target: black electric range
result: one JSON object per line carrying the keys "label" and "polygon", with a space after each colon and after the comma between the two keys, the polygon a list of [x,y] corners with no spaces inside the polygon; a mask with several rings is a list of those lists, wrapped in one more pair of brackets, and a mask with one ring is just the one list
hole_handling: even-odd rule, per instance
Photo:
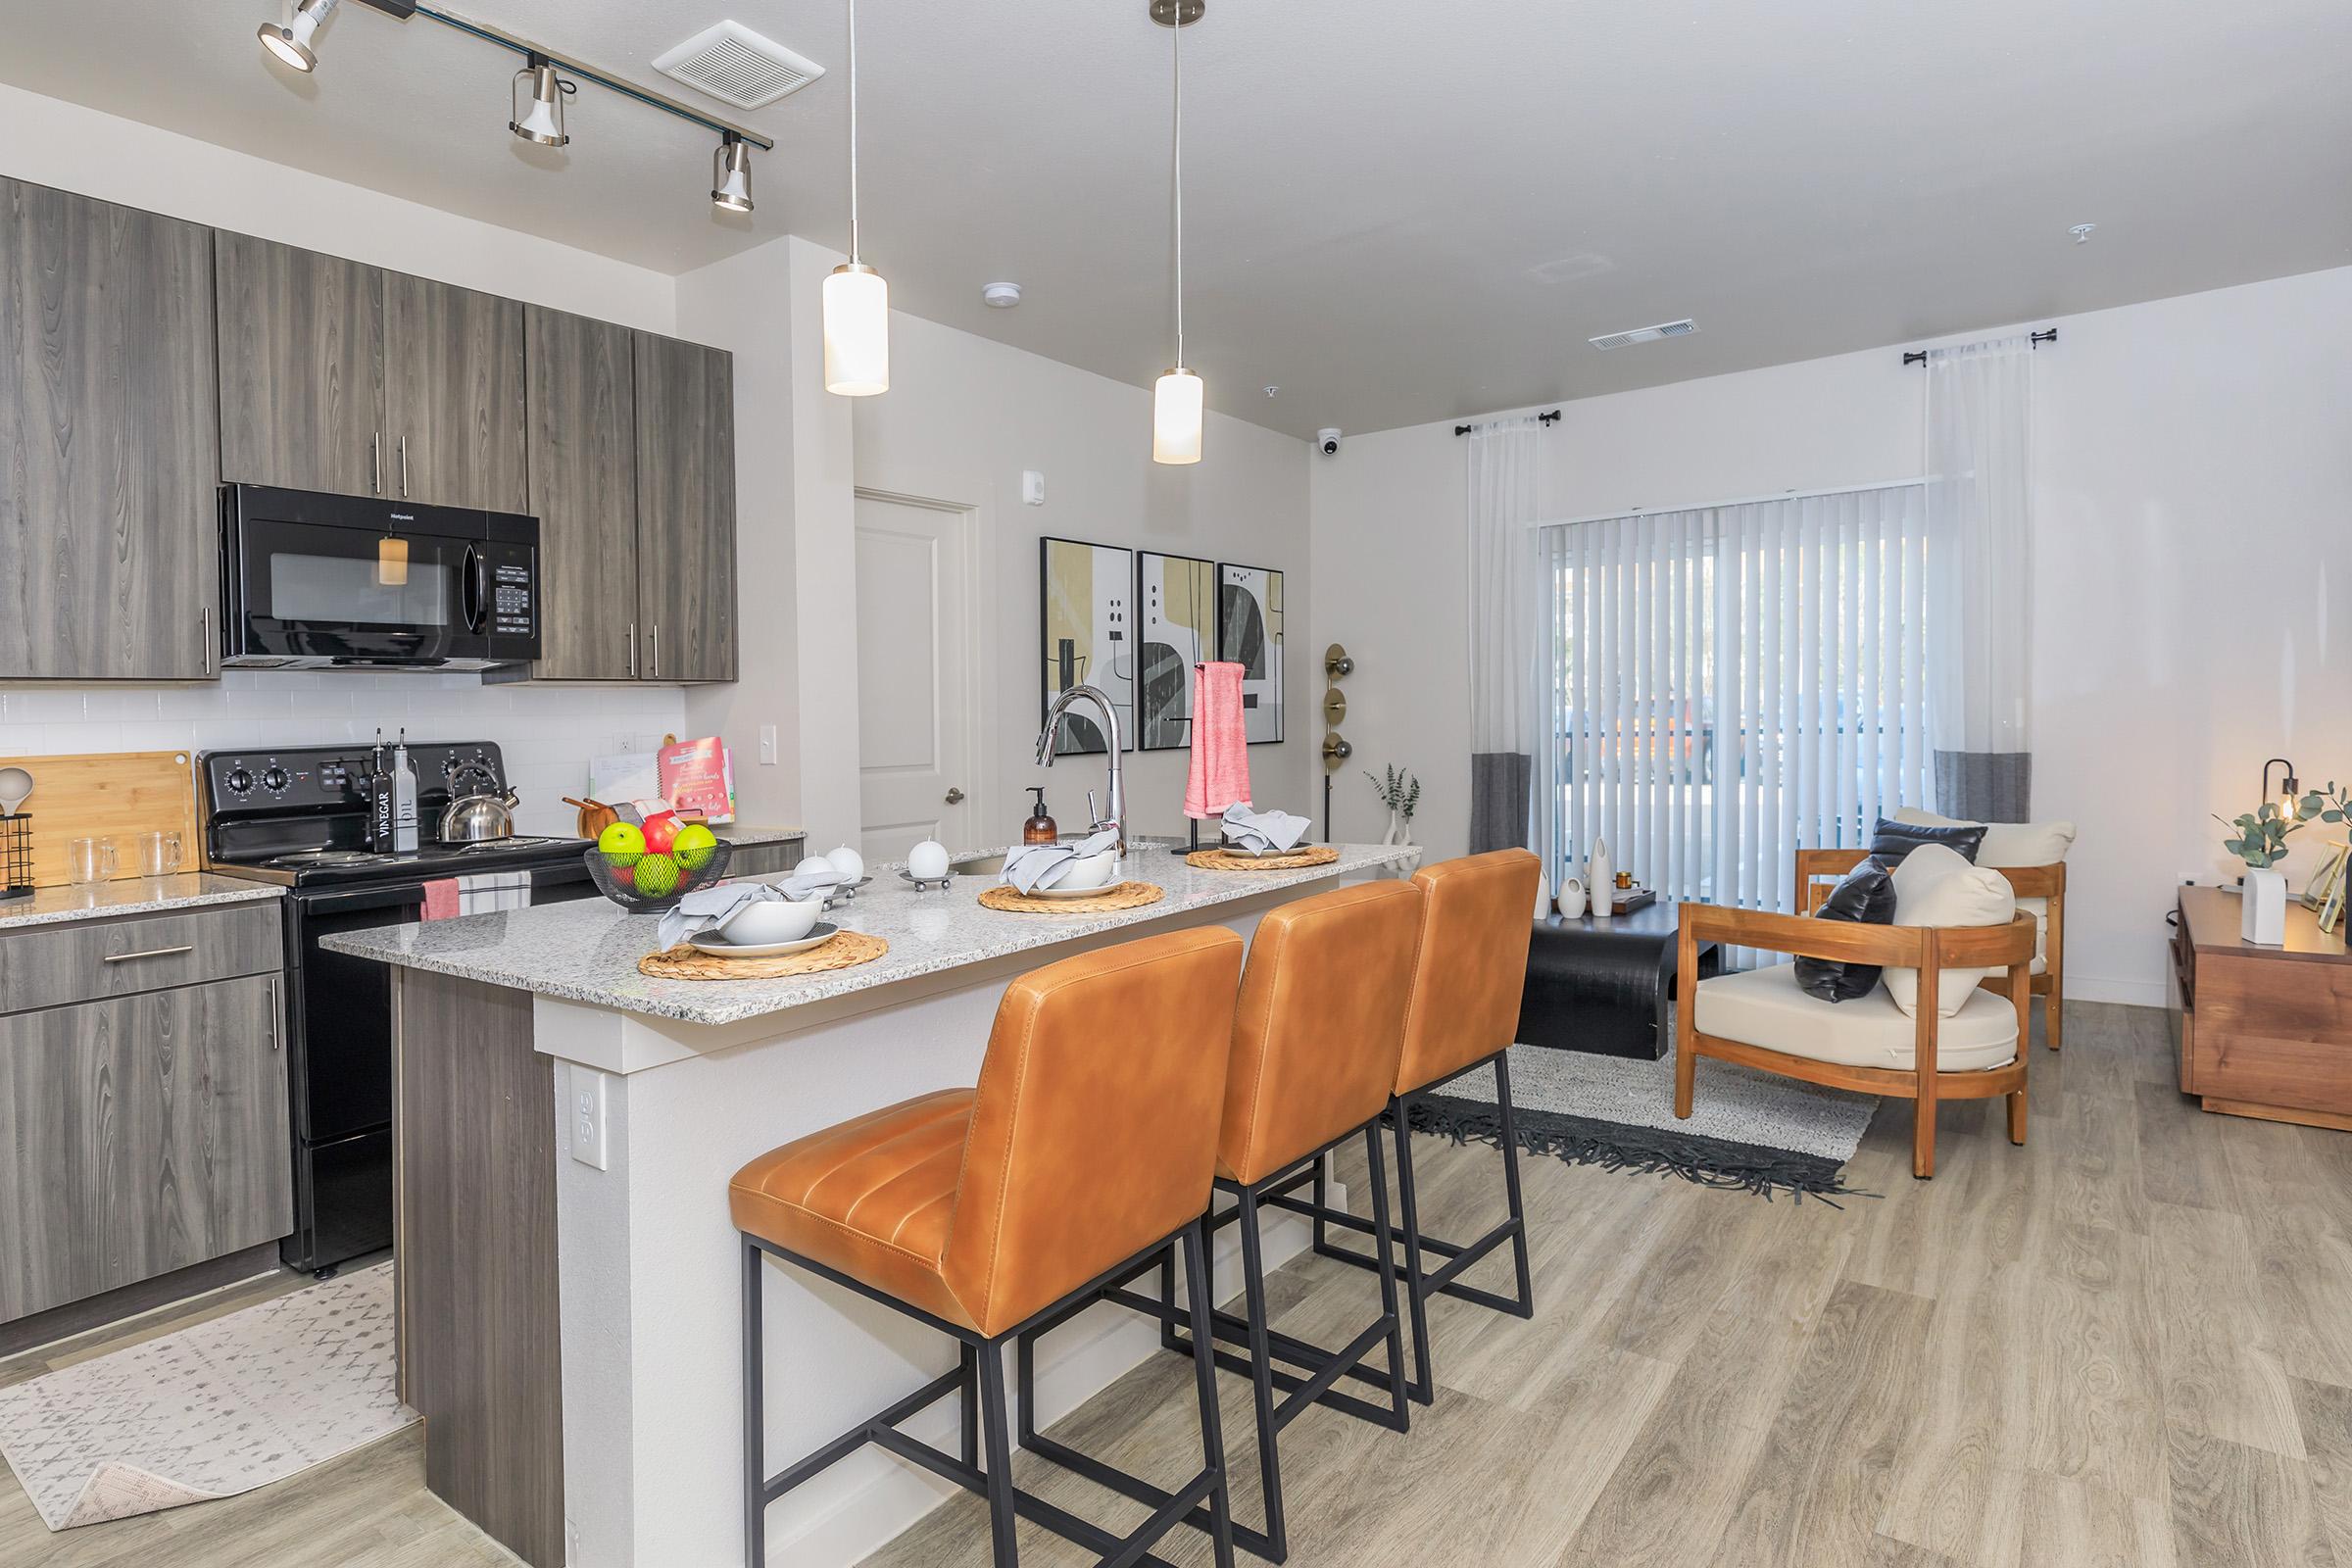
{"label": "black electric range", "polygon": [[413,854],[379,854],[368,849],[368,746],[211,752],[199,757],[200,806],[208,863],[214,873],[283,885],[288,1085],[292,1111],[295,1230],[280,1246],[287,1265],[318,1272],[393,1245],[391,971],[381,964],[328,952],[318,944],[327,934],[420,920],[429,881],[486,873],[528,873],[535,905],[596,897],[577,838],[522,837],[466,845],[439,845],[428,838],[453,793],[502,790],[507,782],[501,752],[493,742],[413,744],[409,749],[419,781],[418,821],[427,840]]}

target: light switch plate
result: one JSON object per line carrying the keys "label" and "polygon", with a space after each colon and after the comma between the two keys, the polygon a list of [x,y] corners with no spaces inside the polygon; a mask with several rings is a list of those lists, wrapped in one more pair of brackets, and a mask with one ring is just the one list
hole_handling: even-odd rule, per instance
{"label": "light switch plate", "polygon": [[771,724],[763,724],[759,727],[759,760],[761,765],[776,765],[778,761],[778,727]]}
{"label": "light switch plate", "polygon": [[575,1063],[570,1065],[568,1090],[571,1126],[571,1155],[576,1161],[600,1170],[609,1169],[608,1093],[609,1074]]}

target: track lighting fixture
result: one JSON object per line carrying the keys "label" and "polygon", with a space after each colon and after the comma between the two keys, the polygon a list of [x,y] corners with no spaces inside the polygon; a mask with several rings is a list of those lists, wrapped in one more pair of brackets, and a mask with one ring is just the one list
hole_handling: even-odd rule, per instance
{"label": "track lighting fixture", "polygon": [[749,214],[755,209],[751,189],[750,148],[740,137],[726,132],[714,156],[714,169],[711,200],[720,210]]}
{"label": "track lighting fixture", "polygon": [[258,29],[257,37],[269,55],[294,70],[307,74],[315,70],[317,62],[313,41],[318,28],[336,9],[339,0],[300,0],[286,24],[265,24]]}
{"label": "track lighting fixture", "polygon": [[562,147],[570,141],[564,124],[563,96],[576,91],[576,85],[562,79],[555,65],[544,57],[532,52],[526,56],[526,67],[514,76],[512,90],[519,89],[526,78],[530,83],[530,102],[527,110],[518,106],[508,127],[518,138],[543,146]]}

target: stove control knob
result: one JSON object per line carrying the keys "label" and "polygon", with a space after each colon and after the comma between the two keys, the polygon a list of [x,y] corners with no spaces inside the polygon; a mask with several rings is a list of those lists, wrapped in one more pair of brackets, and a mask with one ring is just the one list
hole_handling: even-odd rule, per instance
{"label": "stove control knob", "polygon": [[264,771],[261,780],[263,787],[273,793],[281,792],[286,789],[290,781],[288,774],[282,767],[272,764]]}
{"label": "stove control knob", "polygon": [[223,779],[223,785],[231,794],[242,796],[250,791],[254,783],[253,775],[243,766],[239,765],[231,770]]}

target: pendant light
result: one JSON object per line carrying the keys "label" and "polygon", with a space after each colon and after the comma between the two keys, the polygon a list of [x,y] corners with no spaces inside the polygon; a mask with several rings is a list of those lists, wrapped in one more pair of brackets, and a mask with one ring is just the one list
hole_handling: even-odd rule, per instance
{"label": "pendant light", "polygon": [[1152,20],[1173,31],[1172,229],[1175,334],[1175,364],[1154,384],[1152,461],[1170,466],[1200,463],[1203,444],[1203,382],[1185,366],[1183,318],[1182,156],[1183,122],[1181,64],[1181,40],[1183,28],[1199,21],[1204,12],[1204,0],[1150,0]]}
{"label": "pendant light", "polygon": [[826,389],[834,394],[852,397],[875,395],[889,390],[888,285],[876,270],[862,262],[859,250],[858,157],[858,151],[856,0],[849,0],[850,260],[825,278],[822,294],[823,334]]}
{"label": "pendant light", "polygon": [[334,10],[338,0],[300,0],[287,24],[264,24],[256,35],[270,55],[296,71],[307,74],[316,70],[317,58],[312,45],[318,30]]}

